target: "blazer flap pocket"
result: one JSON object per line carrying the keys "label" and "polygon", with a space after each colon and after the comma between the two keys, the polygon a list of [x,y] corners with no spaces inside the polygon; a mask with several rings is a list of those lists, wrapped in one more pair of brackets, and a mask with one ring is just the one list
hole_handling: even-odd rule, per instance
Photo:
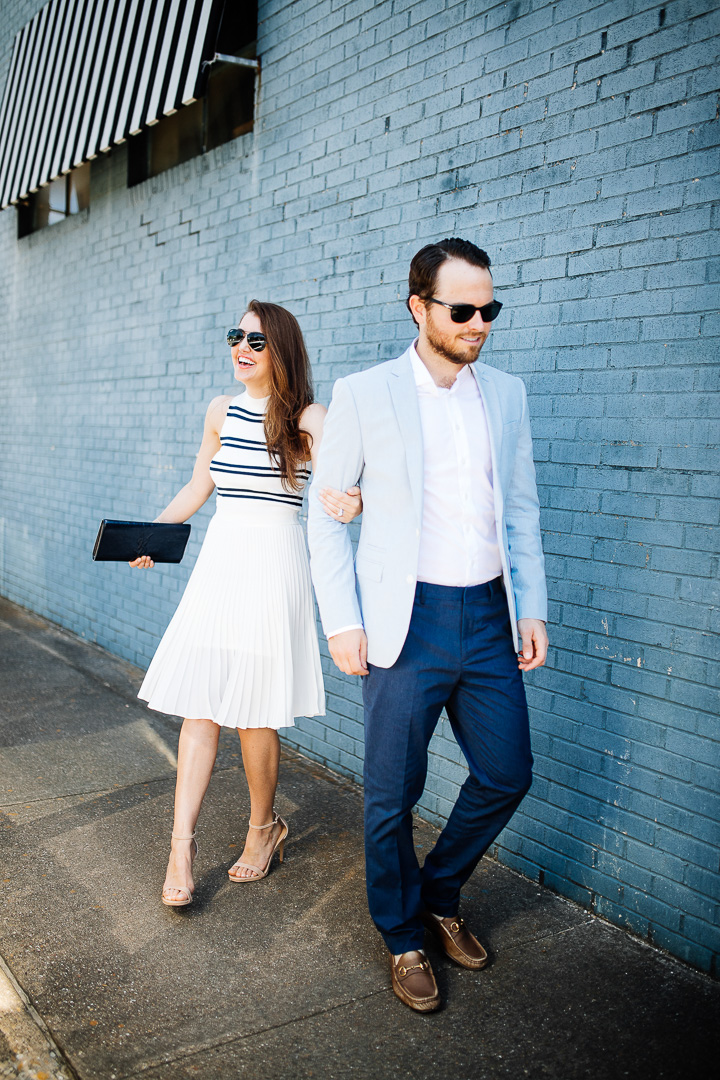
{"label": "blazer flap pocket", "polygon": [[504,422],[503,427],[503,431],[511,431],[517,428],[520,422],[520,418],[517,418]]}
{"label": "blazer flap pocket", "polygon": [[379,582],[382,578],[383,568],[383,564],[378,560],[369,556],[364,553],[359,553],[356,559],[355,568],[358,576],[365,577]]}

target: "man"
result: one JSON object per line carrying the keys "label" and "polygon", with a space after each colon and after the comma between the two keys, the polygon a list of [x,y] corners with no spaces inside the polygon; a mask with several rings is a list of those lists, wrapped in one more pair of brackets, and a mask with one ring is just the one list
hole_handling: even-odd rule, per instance
{"label": "man", "polygon": [[[370,912],[391,953],[392,986],[400,1000],[421,1013],[440,1006],[437,984],[423,950],[424,927],[430,930],[446,953],[462,966],[477,970],[487,963],[487,953],[459,916],[460,889],[530,787],[532,759],[522,673],[544,664],[547,649],[544,563],[526,395],[522,380],[476,361],[502,304],[494,300],[489,256],[470,242],[454,238],[424,247],[411,261],[408,306],[419,332],[416,341],[397,359],[336,382],[310,498],[309,535],[315,589],[331,655],[342,672],[362,675],[365,712],[365,829],[367,886]],[[443,832],[420,870],[414,851],[411,812],[423,792],[427,768],[427,747],[444,706],[470,770]],[[326,488],[346,489],[358,481],[362,488],[363,516],[355,566],[347,527],[324,511],[337,511]]]}

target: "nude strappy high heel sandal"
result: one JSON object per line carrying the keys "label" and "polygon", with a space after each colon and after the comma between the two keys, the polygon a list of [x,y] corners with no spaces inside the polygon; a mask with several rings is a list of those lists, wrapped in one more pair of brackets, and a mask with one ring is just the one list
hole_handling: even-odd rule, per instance
{"label": "nude strappy high heel sandal", "polygon": [[[272,828],[275,824],[280,823],[282,827],[281,833],[272,850],[264,868],[259,867],[239,859],[228,871],[228,875],[231,881],[238,883],[244,883],[257,881],[265,877],[269,872],[274,854],[278,850],[279,862],[283,863],[284,853],[284,846],[288,833],[288,824],[274,811],[273,821],[263,826],[256,826],[249,822],[249,828],[260,831]],[[254,871],[255,876],[241,877],[234,876],[232,872],[237,867],[244,867]]]}
{"label": "nude strappy high heel sandal", "polygon": [[[193,895],[189,887],[185,886],[180,887],[168,887],[170,890],[186,894],[181,899],[169,899],[164,896],[165,888],[161,896],[161,900],[164,905],[174,907],[187,906],[193,902]],[[191,865],[197,856],[198,852],[198,845],[195,838],[196,834],[194,831],[190,836],[181,836],[172,832],[172,838],[183,840],[192,840],[194,845],[194,852],[192,856]]]}

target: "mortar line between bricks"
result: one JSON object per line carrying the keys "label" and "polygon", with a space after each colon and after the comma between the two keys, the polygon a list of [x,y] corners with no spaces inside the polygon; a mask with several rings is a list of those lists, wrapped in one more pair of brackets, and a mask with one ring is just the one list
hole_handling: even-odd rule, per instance
{"label": "mortar line between bricks", "polygon": [[[639,932],[624,926],[618,926],[616,928],[629,934],[633,937],[643,940]],[[659,871],[655,871],[656,876],[661,878],[669,884],[675,883],[675,880],[668,874],[664,874]],[[628,863],[632,865],[632,860],[614,853],[613,858],[619,863]],[[553,849],[548,845],[543,843],[539,840],[534,840],[537,847],[542,848],[550,854]],[[581,867],[585,866],[580,860],[573,857],[567,856],[569,862]],[[541,888],[550,888],[554,895],[560,895],[550,886],[543,884]],[[570,901],[578,907],[584,910],[582,903],[578,901]],[[658,925],[665,925],[658,919],[648,920]],[[708,894],[700,893],[699,895],[705,896]],[[641,840],[635,842],[642,844]],[[504,867],[507,864],[501,863]],[[659,949],[660,946],[653,946]],[[529,879],[535,881],[535,878]],[[615,925],[610,922],[609,925]]]}
{"label": "mortar line between bricks", "polygon": [[[567,649],[567,655],[596,660],[601,663],[614,664],[618,670],[634,670],[665,678],[671,678],[669,673],[618,661],[618,657],[608,657],[601,653],[583,652]],[[628,689],[615,683],[608,683],[596,677],[589,675],[581,675],[583,681],[602,686],[610,685],[620,689]],[[643,696],[649,698],[665,702],[668,699],[650,691],[643,691]],[[675,681],[694,684],[695,680],[671,673],[675,677]],[[696,706],[693,711],[715,715],[711,710]],[[547,668],[547,671],[554,671],[560,674],[569,674],[564,668]],[[559,696],[572,700],[569,695],[557,690],[550,690]],[[707,663],[714,663],[708,659]],[[546,690],[544,686],[539,689]],[[626,713],[631,716],[635,714]]]}
{"label": "mortar line between bricks", "polygon": [[[554,783],[558,786],[557,787],[571,793],[577,793],[577,789],[557,779]],[[657,824],[656,818],[648,816],[636,810],[635,815],[638,818],[653,824]],[[548,845],[543,843],[538,838],[534,842],[550,853],[554,850]],[[715,819],[709,814],[700,814],[696,811],[692,811],[697,815],[711,821]],[[577,812],[577,816],[584,820],[590,821],[595,819],[584,815]],[[690,787],[694,788],[696,786],[689,781],[678,780],[679,783],[685,783]],[[564,808],[563,805],[555,802],[549,802],[550,806]],[[680,828],[671,830],[685,835]],[[615,807],[613,804],[613,809],[625,810],[623,807]],[[654,770],[648,770],[646,771],[654,772],[658,775],[663,775]],[[627,833],[620,833],[627,838]],[[603,825],[604,828],[612,828],[609,826]],[[671,828],[671,826],[664,826],[667,828]],[[542,776],[537,778],[544,779]],[[582,772],[587,770],[578,770]],[[619,858],[616,854],[614,857]],[[512,826],[508,826],[512,830]]]}
{"label": "mortar line between bricks", "polygon": [[[630,767],[644,769],[649,772],[656,772],[666,775],[662,770],[641,764],[629,757],[624,757],[617,753],[611,752],[607,750],[600,750],[594,746],[583,744],[558,733],[553,733],[552,738],[562,745],[571,746],[585,745],[588,750],[593,752],[613,759]],[[650,748],[656,748],[657,744],[646,741],[635,737],[632,741],[634,745],[638,745]],[[630,719],[637,719],[636,714],[630,713],[621,713],[619,714]],[[687,733],[695,738],[700,738],[696,732],[690,731]],[[697,784],[701,789],[712,791],[712,788],[703,788],[702,784]],[[712,743],[717,741],[708,736],[708,741]],[[620,735],[619,738],[627,739],[627,736]],[[674,752],[666,749],[666,753],[671,754]],[[657,698],[655,700],[661,701],[665,699]],[[645,721],[651,724],[652,721]]]}
{"label": "mortar line between bricks", "polygon": [[[601,686],[611,686],[620,690],[625,690],[629,693],[635,692],[639,696],[641,691],[636,691],[626,690],[626,688],[614,683],[606,683],[590,676],[585,675],[580,677],[585,681]],[[647,691],[642,691],[642,697],[658,701],[664,702],[669,699]],[[577,700],[556,689],[541,687],[543,689],[567,700]],[[705,709],[695,705],[693,708],[695,712],[714,717],[715,714],[709,709]],[[635,718],[636,714],[619,709],[616,712],[629,718]],[[602,656],[595,657],[591,654],[583,653],[572,653],[575,655],[584,657],[590,655],[593,659],[604,660]],[[650,671],[650,674],[655,674],[665,678],[670,678],[670,675],[666,675],[661,672]],[[694,680],[688,679],[676,679],[679,681],[692,684]],[[629,670],[633,670],[632,665],[622,665]],[[558,670],[562,674],[568,674],[560,669],[547,669],[550,670]],[[641,670],[646,671],[649,669],[639,669],[635,668],[635,670]],[[599,709],[607,706],[598,705]],[[679,701],[674,704],[683,705]],[[713,663],[713,661],[708,661],[708,663]],[[687,708],[689,706],[681,706]]]}
{"label": "mortar line between bricks", "polygon": [[303,1014],[241,1035],[235,1035],[222,1038],[190,1051],[150,1062],[131,1073],[116,1074],[116,1080],[132,1080],[143,1075],[151,1069],[174,1064],[211,1051],[221,1047],[243,1042],[254,1037],[276,1031],[297,1023],[302,1023],[326,1015],[355,1003],[369,1000],[376,996],[388,993],[391,989],[390,985],[358,997],[352,997],[336,1004],[307,1014]]}

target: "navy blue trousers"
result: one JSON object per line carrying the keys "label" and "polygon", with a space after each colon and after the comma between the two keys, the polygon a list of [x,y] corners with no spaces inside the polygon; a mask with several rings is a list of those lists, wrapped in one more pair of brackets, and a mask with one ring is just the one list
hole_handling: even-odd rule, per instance
{"label": "navy blue trousers", "polygon": [[[365,832],[367,888],[370,913],[391,952],[396,954],[422,948],[424,935],[421,913],[424,907],[443,917],[458,913],[460,890],[482,856],[515,811],[531,783],[532,759],[525,692],[515,653],[502,579],[462,589],[418,582],[407,639],[398,660],[390,669],[369,665],[369,674],[362,679],[365,714]],[[412,838],[412,809],[421,797],[427,773],[428,746],[444,706],[470,770],[446,825],[420,869]]]}

